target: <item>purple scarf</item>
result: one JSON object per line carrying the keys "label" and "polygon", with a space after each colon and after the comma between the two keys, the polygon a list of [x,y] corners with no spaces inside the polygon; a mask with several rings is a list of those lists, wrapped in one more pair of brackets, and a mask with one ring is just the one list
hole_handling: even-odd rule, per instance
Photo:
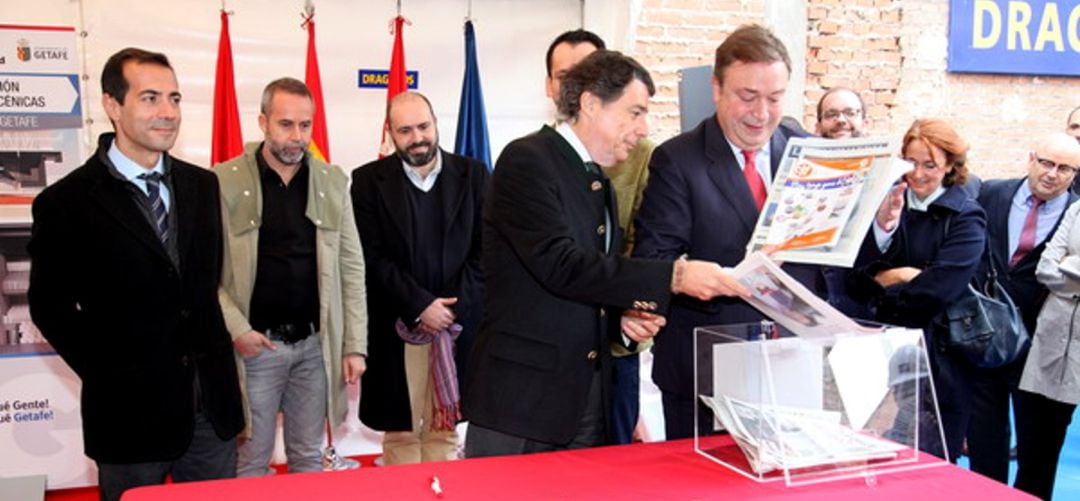
{"label": "purple scarf", "polygon": [[430,353],[431,372],[434,385],[433,395],[435,407],[433,415],[432,429],[438,431],[449,431],[455,428],[457,421],[461,419],[460,404],[460,396],[454,359],[454,341],[462,331],[462,326],[454,322],[449,328],[430,334],[410,330],[399,318],[395,325],[399,337],[407,343],[414,345],[433,344]]}

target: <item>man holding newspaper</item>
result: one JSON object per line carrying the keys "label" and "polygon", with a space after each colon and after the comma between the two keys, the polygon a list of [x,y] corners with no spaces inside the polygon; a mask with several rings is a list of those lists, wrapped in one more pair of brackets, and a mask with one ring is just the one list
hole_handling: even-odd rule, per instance
{"label": "man holding newspaper", "polygon": [[[649,181],[636,221],[637,239],[634,256],[669,260],[683,255],[732,267],[742,260],[788,139],[799,134],[781,125],[782,103],[790,75],[790,59],[784,45],[768,30],[759,26],[743,26],[734,32],[717,48],[712,89],[717,113],[703,121],[699,126],[658,146],[651,159]],[[667,439],[693,437],[695,400],[693,393],[693,329],[698,326],[759,321],[765,316],[739,298],[719,298],[702,302],[683,295],[673,299],[666,330],[655,338],[653,377],[662,394]],[[824,278],[818,266],[785,265],[784,270],[819,294],[824,294]],[[701,426],[710,427],[710,420],[700,420]]]}

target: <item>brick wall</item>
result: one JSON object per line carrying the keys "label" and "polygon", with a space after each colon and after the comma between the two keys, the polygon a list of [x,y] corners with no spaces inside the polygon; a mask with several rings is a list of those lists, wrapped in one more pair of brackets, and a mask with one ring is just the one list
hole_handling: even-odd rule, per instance
{"label": "brick wall", "polygon": [[[870,133],[899,137],[916,117],[936,116],[948,119],[972,145],[970,166],[984,179],[1021,175],[1026,167],[1025,158],[1035,139],[1046,132],[1063,130],[1067,112],[1080,103],[1080,78],[947,74],[946,70],[949,3],[943,0],[807,0],[807,54],[791,56],[806,58],[806,84],[803,123],[811,131],[816,123],[815,104],[825,89],[839,84],[858,89],[867,103]],[[652,71],[659,88],[652,112],[652,138],[660,142],[678,133],[677,69],[688,66],[710,64],[714,48],[739,24],[764,21],[764,0],[643,0],[631,53]]]}
{"label": "brick wall", "polygon": [[650,105],[650,136],[658,143],[679,133],[678,85],[678,72],[679,68],[712,64],[716,47],[736,28],[743,24],[763,22],[764,0],[643,0],[641,12],[634,36],[635,42],[630,52],[639,62],[649,69],[657,86],[657,93]]}
{"label": "brick wall", "polygon": [[803,123],[811,131],[816,124],[816,103],[827,89],[837,86],[844,86],[856,90],[862,97],[866,105],[869,132],[873,134],[888,134],[890,130],[890,115],[896,104],[897,91],[900,81],[902,60],[901,49],[902,11],[898,0],[861,0],[844,2],[836,0],[808,0],[807,18],[807,77]]}

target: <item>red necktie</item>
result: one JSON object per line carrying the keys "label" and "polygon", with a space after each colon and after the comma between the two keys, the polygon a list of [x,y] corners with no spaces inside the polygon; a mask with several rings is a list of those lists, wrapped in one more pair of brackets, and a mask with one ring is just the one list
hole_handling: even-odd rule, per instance
{"label": "red necktie", "polygon": [[742,151],[745,161],[743,173],[756,204],[758,210],[761,210],[767,197],[766,189],[763,181],[759,173],[757,172],[755,160],[757,150],[750,150],[744,149]]}
{"label": "red necktie", "polygon": [[1035,247],[1038,213],[1038,209],[1044,201],[1036,197],[1032,196],[1030,200],[1031,205],[1027,214],[1019,239],[1018,245],[1009,262],[1009,267],[1013,267],[1027,255]]}

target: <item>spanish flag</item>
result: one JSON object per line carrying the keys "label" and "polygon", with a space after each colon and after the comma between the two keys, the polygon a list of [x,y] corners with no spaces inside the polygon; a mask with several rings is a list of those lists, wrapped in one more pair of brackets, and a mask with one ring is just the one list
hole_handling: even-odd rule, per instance
{"label": "spanish flag", "polygon": [[234,71],[227,11],[221,10],[221,27],[215,81],[210,164],[215,165],[243,154],[243,146],[234,77]]}
{"label": "spanish flag", "polygon": [[[387,102],[389,103],[392,98],[401,92],[405,92],[408,88],[402,33],[403,25],[407,22],[404,17],[398,15],[393,21],[393,31],[394,39],[387,86]],[[380,149],[379,158],[393,154],[395,150],[392,140],[387,131],[388,117],[384,117],[384,124]]]}
{"label": "spanish flag", "polygon": [[312,140],[309,146],[310,153],[316,158],[325,162],[330,162],[330,153],[323,96],[315,42],[314,8],[311,8],[306,14],[306,19],[304,24],[307,29],[308,37],[305,77],[305,82],[311,92],[315,108],[312,129]]}

